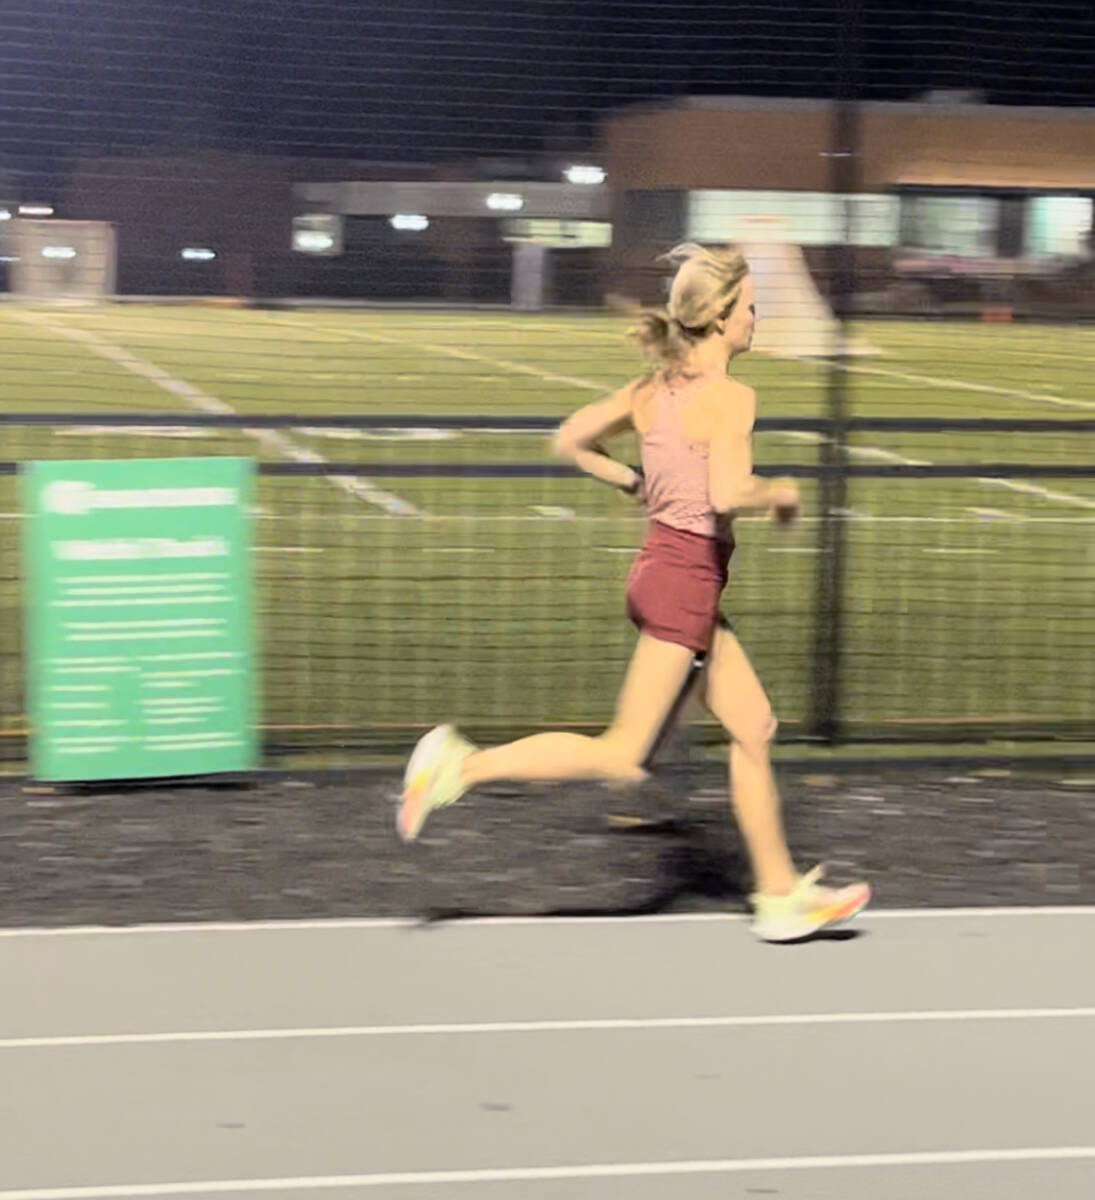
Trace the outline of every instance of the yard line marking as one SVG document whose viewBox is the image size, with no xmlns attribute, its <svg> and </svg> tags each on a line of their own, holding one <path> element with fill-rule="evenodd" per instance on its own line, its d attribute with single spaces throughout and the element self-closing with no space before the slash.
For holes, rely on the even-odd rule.
<svg viewBox="0 0 1095 1200">
<path fill-rule="evenodd" d="M 470 351 L 429 343 L 417 343 L 361 330 L 335 331 L 327 327 L 309 325 L 314 329 L 346 339 L 362 339 L 412 349 L 417 348 L 452 357 L 483 362 L 511 371 L 602 393 L 609 393 L 613 389 L 583 378 L 558 374 L 508 360 L 497 359 Z M 1095 402 L 1074 401 L 1049 395 L 943 378 L 916 375 L 879 368 L 846 365 L 845 369 L 852 372 L 877 374 L 946 387 L 1008 395 L 1095 410 Z M 1006 487 L 1052 501 L 1095 509 L 1095 501 L 1089 501 L 1072 493 L 1039 488 L 1035 485 L 1023 485 L 1007 480 L 987 480 L 979 477 L 977 482 Z M 880 459 L 903 465 L 928 466 L 930 461 L 911 458 L 876 446 L 848 446 L 849 454 L 861 457 Z M 819 441 L 824 435 L 816 433 L 791 431 L 788 436 L 794 440 Z M 302 328 L 297 322 L 281 322 Z M 797 359 L 814 365 L 812 360 Z"/>
<path fill-rule="evenodd" d="M 950 388 L 1006 396 L 1066 407 L 1087 410 L 1095 410 L 1095 401 L 1087 401 L 1058 396 L 1047 392 L 1037 392 L 953 378 L 898 371 L 889 368 L 852 365 L 845 364 L 845 369 L 851 372 L 894 378 L 907 382 L 924 383 L 937 388 Z M 596 332 L 589 330 L 568 330 L 562 326 L 539 323 L 535 325 L 530 324 L 530 328 L 565 332 L 570 336 L 623 341 L 619 333 Z M 822 365 L 811 359 L 796 359 L 814 366 Z M 1074 360 L 1075 354 L 1055 355 Z M 913 342 L 900 343 L 907 346 L 916 344 Z"/>
<path fill-rule="evenodd" d="M 1025 523 L 1027 518 L 1018 510 L 1009 510 L 986 507 L 972 507 L 967 507 L 966 511 L 980 517 L 1003 520 L 1014 522 Z"/>
<path fill-rule="evenodd" d="M 1045 488 L 1041 486 L 1008 479 L 970 476 L 981 486 L 996 486 L 1055 502 L 1082 508 L 1095 509 L 1095 501 L 1075 493 Z M 899 453 L 874 446 L 851 446 L 846 447 L 849 456 L 881 459 L 901 465 L 918 466 L 931 466 L 931 461 L 910 458 Z M 789 431 L 787 436 L 793 440 L 800 441 L 820 442 L 826 435 L 807 431 Z"/>
<path fill-rule="evenodd" d="M 39 327 L 89 347 L 100 356 L 153 383 L 198 411 L 218 415 L 236 415 L 237 411 L 228 403 L 190 383 L 176 378 L 156 365 L 108 341 L 89 331 L 60 324 L 37 313 L 14 311 L 9 315 L 23 323 Z M 348 494 L 380 508 L 389 515 L 411 516 L 420 515 L 420 509 L 392 493 L 384 491 L 363 477 L 329 476 L 331 482 Z M 329 460 L 322 455 L 299 446 L 291 437 L 276 430 L 242 429 L 243 433 L 285 458 L 300 463 L 326 464 Z"/>
<path fill-rule="evenodd" d="M 299 322 L 292 322 L 281 319 L 278 323 L 289 324 L 298 329 L 312 329 L 348 340 L 365 340 L 399 347 L 409 350 L 424 350 L 431 353 L 467 361 L 480 362 L 518 374 L 526 375 L 608 395 L 614 390 L 613 385 L 606 385 L 579 377 L 560 374 L 510 360 L 500 359 L 459 348 L 435 343 L 415 342 L 358 329 L 344 330 L 310 324 L 302 326 Z"/>
<path fill-rule="evenodd" d="M 679 1160 L 446 1170 L 435 1170 L 314 1176 L 210 1180 L 1 1190 L 0 1200 L 108 1200 L 112 1197 L 143 1197 L 356 1188 L 473 1184 L 609 1178 L 625 1178 L 883 1168 L 1082 1160 L 1095 1159 L 1095 1145 L 1085 1146 L 931 1151 L 861 1154 L 703 1160 Z"/>
<path fill-rule="evenodd" d="M 1095 1007 L 1059 1008 L 881 1011 L 648 1018 L 535 1020 L 473 1023 L 425 1023 L 421 1024 L 180 1031 L 15 1037 L 0 1039 L 0 1050 L 206 1043 L 435 1036 L 483 1036 L 529 1034 L 783 1027 L 844 1025 L 1095 1019 Z"/>
<path fill-rule="evenodd" d="M 885 368 L 845 364 L 843 369 L 849 372 L 896 379 L 907 382 L 922 383 L 942 389 L 947 388 L 1024 399 L 1076 409 L 1095 410 L 1095 401 L 1086 401 L 1056 396 L 1046 392 L 1036 392 L 946 377 L 941 377 L 901 371 Z"/>
<path fill-rule="evenodd" d="M 984 486 L 994 486 L 1052 501 L 1095 510 L 1095 499 L 1086 498 L 1074 493 L 1045 488 L 1039 485 L 1013 480 L 997 478 L 979 478 L 978 482 Z"/>
</svg>

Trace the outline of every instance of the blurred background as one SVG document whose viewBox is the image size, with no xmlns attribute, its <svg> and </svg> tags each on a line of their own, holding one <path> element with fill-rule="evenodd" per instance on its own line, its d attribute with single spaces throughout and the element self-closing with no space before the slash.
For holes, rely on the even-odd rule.
<svg viewBox="0 0 1095 1200">
<path fill-rule="evenodd" d="M 799 477 L 807 516 L 790 533 L 745 521 L 726 606 L 772 694 L 788 750 L 959 746 L 966 753 L 1080 754 L 1092 750 L 1095 523 L 1095 19 L 1089 6 L 1020 0 L 681 3 L 379 3 L 6 0 L 0 69 L 0 759 L 22 770 L 28 730 L 23 684 L 17 470 L 32 459 L 237 454 L 261 461 L 254 520 L 264 762 L 297 766 L 396 761 L 427 725 L 451 717 L 486 739 L 547 727 L 597 728 L 605 722 L 633 639 L 623 617 L 622 584 L 643 524 L 628 506 L 548 460 L 546 436 L 563 415 L 644 369 L 626 338 L 631 310 L 663 301 L 667 274 L 655 258 L 678 242 L 742 243 L 758 280 L 758 340 L 739 373 L 758 393 L 757 469 Z M 703 756 L 719 738 L 697 712 L 688 751 Z"/>
</svg>

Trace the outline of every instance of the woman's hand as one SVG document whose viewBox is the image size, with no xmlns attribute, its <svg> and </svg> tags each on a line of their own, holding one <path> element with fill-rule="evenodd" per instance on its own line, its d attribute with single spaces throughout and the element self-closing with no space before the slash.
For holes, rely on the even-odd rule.
<svg viewBox="0 0 1095 1200">
<path fill-rule="evenodd" d="M 769 514 L 774 523 L 784 525 L 792 524 L 800 516 L 801 500 L 798 487 L 794 480 L 789 478 L 780 478 L 772 482 L 770 495 Z"/>
</svg>

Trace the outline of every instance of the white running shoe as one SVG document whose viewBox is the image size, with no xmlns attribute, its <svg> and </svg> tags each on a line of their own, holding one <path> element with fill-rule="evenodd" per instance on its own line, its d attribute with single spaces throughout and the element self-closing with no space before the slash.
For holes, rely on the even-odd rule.
<svg viewBox="0 0 1095 1200">
<path fill-rule="evenodd" d="M 432 730 L 419 741 L 411 755 L 405 772 L 402 797 L 397 816 L 397 830 L 403 841 L 408 842 L 417 838 L 430 812 L 456 802 L 468 790 L 461 777 L 461 764 L 477 748 L 449 725 L 443 725 Z"/>
<path fill-rule="evenodd" d="M 840 927 L 856 916 L 871 900 L 871 887 L 864 882 L 838 889 L 819 886 L 823 868 L 819 866 L 800 878 L 796 887 L 787 895 L 768 895 L 757 893 L 750 897 L 754 912 L 752 931 L 761 941 L 784 942 L 801 940 L 819 932 Z"/>
</svg>

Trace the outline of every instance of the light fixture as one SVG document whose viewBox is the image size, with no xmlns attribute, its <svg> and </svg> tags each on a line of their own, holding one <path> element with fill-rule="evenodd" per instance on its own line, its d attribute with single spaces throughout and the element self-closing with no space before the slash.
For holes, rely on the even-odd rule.
<svg viewBox="0 0 1095 1200">
<path fill-rule="evenodd" d="M 296 230 L 293 236 L 294 249 L 301 252 L 310 253 L 321 253 L 331 250 L 336 242 L 331 234 L 312 230 Z"/>
<path fill-rule="evenodd" d="M 4 221 L 8 220 L 12 218 L 12 214 L 10 210 L 6 208 L 0 208 L 0 221 Z"/>
<path fill-rule="evenodd" d="M 50 245 L 42 248 L 41 253 L 42 257 L 54 260 L 70 260 L 77 257 L 77 251 L 72 246 Z"/>
<path fill-rule="evenodd" d="M 186 247 L 181 252 L 181 258 L 188 261 L 210 261 L 216 258 L 216 253 L 212 249 L 204 248 Z"/>
<path fill-rule="evenodd" d="M 572 184 L 581 185 L 599 185 L 605 181 L 606 175 L 604 169 L 598 166 L 586 165 L 571 165 L 564 173 L 567 181 Z"/>
<path fill-rule="evenodd" d="M 52 206 L 44 204 L 21 204 L 18 209 L 19 216 L 36 217 L 48 217 L 53 215 L 55 210 Z"/>
<path fill-rule="evenodd" d="M 493 211 L 513 212 L 521 210 L 524 206 L 524 199 L 521 195 L 513 193 L 490 193 L 486 199 L 486 206 Z"/>
<path fill-rule="evenodd" d="M 429 228 L 429 219 L 423 214 L 396 214 L 391 218 L 390 223 L 393 229 L 401 231 L 421 232 Z"/>
</svg>

